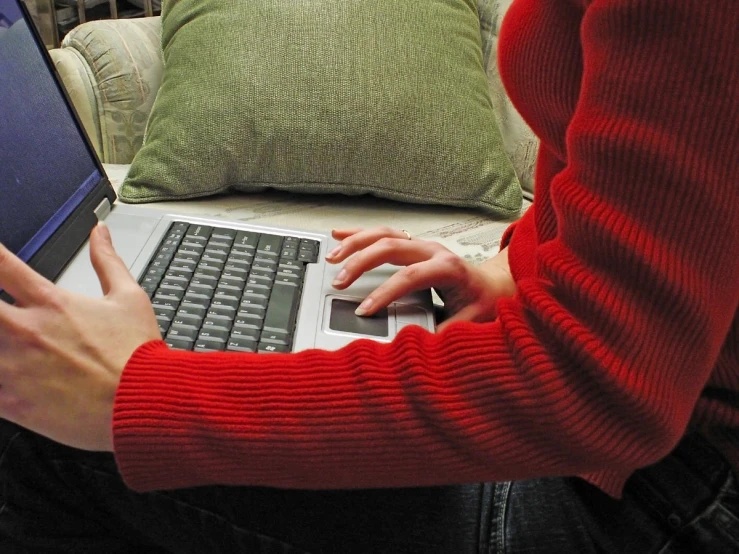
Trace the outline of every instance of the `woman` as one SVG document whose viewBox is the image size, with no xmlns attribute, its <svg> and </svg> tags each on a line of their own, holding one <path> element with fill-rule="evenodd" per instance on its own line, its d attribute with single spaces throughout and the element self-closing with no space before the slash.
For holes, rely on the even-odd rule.
<svg viewBox="0 0 739 554">
<path fill-rule="evenodd" d="M 372 266 L 386 262 L 407 266 L 362 306 L 368 315 L 409 289 L 434 286 L 446 300 L 453 317 L 435 336 L 410 327 L 389 346 L 361 340 L 335 353 L 316 351 L 270 356 L 171 352 L 160 340 L 149 303 L 113 251 L 104 227 L 93 232 L 91 256 L 107 296 L 102 301 L 71 297 L 32 272 L 6 250 L 0 250 L 0 285 L 18 299 L 18 306 L 0 306 L 0 414 L 19 425 L 71 447 L 114 452 L 114 457 L 61 446 L 8 423 L 2 426 L 3 550 L 227 552 L 246 551 L 411 552 L 733 552 L 739 549 L 739 494 L 734 478 L 739 462 L 739 197 L 735 180 L 739 167 L 739 11 L 732 0 L 516 0 L 508 13 L 500 39 L 500 70 L 511 98 L 541 141 L 535 206 L 506 234 L 500 255 L 476 269 L 437 246 L 389 229 L 338 231 L 342 246 L 329 260 L 345 264 L 343 288 Z"/>
</svg>

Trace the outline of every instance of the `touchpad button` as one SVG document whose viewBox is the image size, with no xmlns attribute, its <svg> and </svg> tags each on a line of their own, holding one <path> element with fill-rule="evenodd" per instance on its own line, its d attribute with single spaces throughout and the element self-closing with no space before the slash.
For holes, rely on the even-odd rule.
<svg viewBox="0 0 739 554">
<path fill-rule="evenodd" d="M 330 330 L 361 335 L 383 337 L 389 337 L 388 324 L 388 311 L 386 307 L 382 309 L 372 316 L 366 316 L 362 317 L 355 315 L 355 311 L 360 303 L 341 299 L 333 299 L 332 302 L 329 323 Z"/>
</svg>

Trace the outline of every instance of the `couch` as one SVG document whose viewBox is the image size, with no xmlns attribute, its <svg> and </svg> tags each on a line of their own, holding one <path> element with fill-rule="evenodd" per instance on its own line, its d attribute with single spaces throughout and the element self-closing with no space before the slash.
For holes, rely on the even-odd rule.
<svg viewBox="0 0 739 554">
<path fill-rule="evenodd" d="M 161 23 L 159 16 L 137 19 L 88 22 L 72 30 L 65 38 L 61 47 L 51 51 L 51 57 L 97 153 L 104 164 L 113 186 L 118 187 L 125 176 L 128 166 L 142 143 L 147 120 L 162 77 L 163 63 L 160 42 Z M 482 261 L 498 250 L 500 237 L 511 220 L 497 220 L 476 210 L 406 204 L 370 197 L 348 197 L 333 195 L 300 195 L 274 191 L 254 194 L 238 194 L 181 202 L 165 202 L 148 205 L 160 210 L 204 216 L 220 217 L 251 223 L 293 227 L 323 231 L 333 228 L 384 225 L 406 229 L 415 237 L 436 240 L 472 262 Z M 523 210 L 528 207 L 533 194 L 533 170 L 538 142 L 506 98 L 496 67 L 496 41 L 501 19 L 512 0 L 479 0 L 478 5 L 489 88 L 506 149 L 527 198 Z"/>
</svg>

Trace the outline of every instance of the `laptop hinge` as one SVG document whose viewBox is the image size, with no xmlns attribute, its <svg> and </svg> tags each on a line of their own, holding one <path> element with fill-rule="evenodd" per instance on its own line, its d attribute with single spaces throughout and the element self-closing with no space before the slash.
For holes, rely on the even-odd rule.
<svg viewBox="0 0 739 554">
<path fill-rule="evenodd" d="M 108 198 L 104 198 L 96 208 L 95 207 L 94 213 L 99 221 L 104 220 L 108 216 L 111 211 L 111 206 L 110 202 Z"/>
</svg>

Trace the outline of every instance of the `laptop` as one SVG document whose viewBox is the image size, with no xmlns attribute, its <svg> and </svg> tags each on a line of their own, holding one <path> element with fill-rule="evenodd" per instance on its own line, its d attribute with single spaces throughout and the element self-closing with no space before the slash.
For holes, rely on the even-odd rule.
<svg viewBox="0 0 739 554">
<path fill-rule="evenodd" d="M 152 301 L 162 336 L 171 348 L 196 351 L 285 352 L 314 348 L 337 349 L 360 337 L 390 342 L 405 325 L 419 325 L 433 332 L 435 325 L 430 291 L 421 291 L 404 297 L 373 317 L 360 318 L 353 314 L 358 304 L 398 268 L 383 266 L 367 273 L 348 289 L 338 292 L 329 285 L 341 268 L 326 263 L 323 256 L 336 245 L 331 235 L 295 229 L 248 225 L 220 219 L 180 216 L 142 207 L 116 204 L 116 195 L 88 139 L 25 6 L 18 0 L 0 0 L 0 241 L 34 269 L 67 290 L 89 295 L 103 295 L 89 259 L 87 238 L 99 220 L 106 221 L 116 249 Z"/>
</svg>

